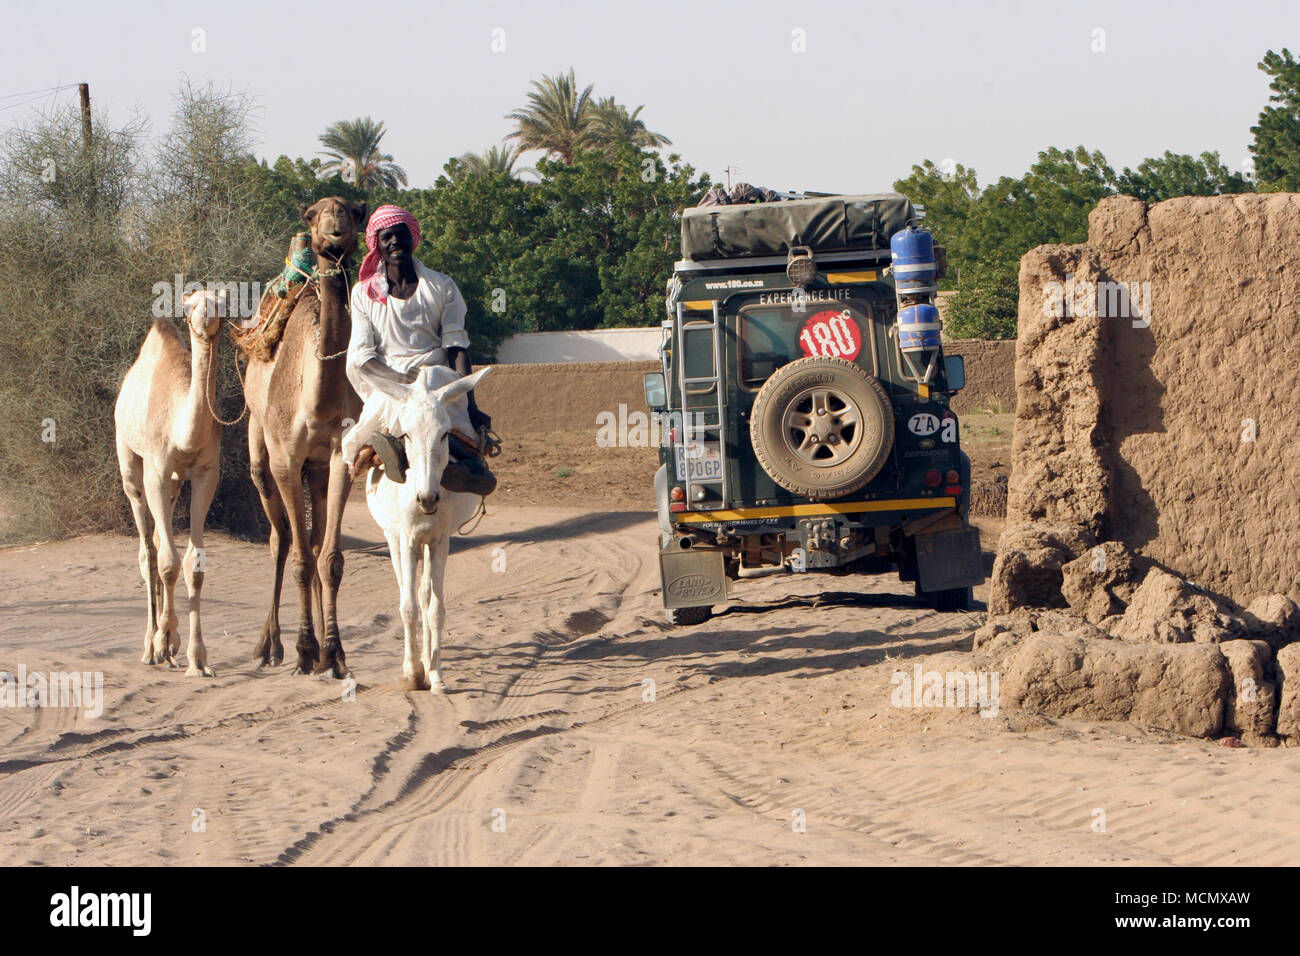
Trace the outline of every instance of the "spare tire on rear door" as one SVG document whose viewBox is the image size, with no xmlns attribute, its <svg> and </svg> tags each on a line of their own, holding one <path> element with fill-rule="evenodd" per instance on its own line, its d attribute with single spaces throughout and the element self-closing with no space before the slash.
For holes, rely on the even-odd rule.
<svg viewBox="0 0 1300 956">
<path fill-rule="evenodd" d="M 860 489 L 880 472 L 893 446 L 894 421 L 891 403 L 881 383 L 858 365 L 840 358 L 807 357 L 787 364 L 770 377 L 757 394 L 751 415 L 750 434 L 756 457 L 769 476 L 784 489 L 813 499 L 831 499 Z"/>
</svg>

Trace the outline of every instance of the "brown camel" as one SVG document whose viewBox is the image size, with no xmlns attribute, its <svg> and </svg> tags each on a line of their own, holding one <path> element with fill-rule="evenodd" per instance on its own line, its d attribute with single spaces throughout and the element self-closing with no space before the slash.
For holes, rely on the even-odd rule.
<svg viewBox="0 0 1300 956">
<path fill-rule="evenodd" d="M 318 262 L 314 276 L 293 309 L 273 356 L 266 360 L 250 359 L 244 383 L 249 412 L 250 471 L 270 523 L 270 548 L 274 562 L 271 603 L 254 658 L 262 664 L 278 665 L 283 659 L 278 613 L 286 558 L 292 546 L 294 575 L 299 591 L 300 613 L 295 674 L 330 671 L 336 679 L 348 676 L 337 621 L 336 602 L 344 561 L 339 545 L 341 522 L 352 478 L 339 450 L 343 428 L 359 417 L 361 403 L 344 372 L 350 330 L 348 273 L 367 208 L 334 196 L 320 200 L 303 211 Z M 324 645 L 318 643 L 314 620 L 323 631 Z M 310 494 L 311 524 L 308 528 L 306 493 Z"/>
<path fill-rule="evenodd" d="M 186 299 L 191 347 L 187 351 L 173 322 L 166 318 L 155 319 L 137 359 L 126 374 L 115 407 L 116 448 L 123 485 L 140 539 L 139 564 L 146 586 L 148 605 L 142 663 L 175 666 L 179 640 L 173 593 L 179 572 L 174 546 L 173 509 L 182 482 L 188 478 L 191 484 L 189 544 L 182 562 L 189 599 L 188 675 L 213 676 L 200 630 L 200 597 L 204 576 L 204 522 L 218 483 L 221 428 L 214 415 L 218 340 L 226 304 L 224 292 L 199 291 Z"/>
</svg>

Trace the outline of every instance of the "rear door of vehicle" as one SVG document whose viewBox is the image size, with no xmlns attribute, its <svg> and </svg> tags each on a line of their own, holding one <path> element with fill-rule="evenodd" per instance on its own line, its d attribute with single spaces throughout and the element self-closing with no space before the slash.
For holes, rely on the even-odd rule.
<svg viewBox="0 0 1300 956">
<path fill-rule="evenodd" d="M 786 491 L 768 476 L 755 456 L 749 436 L 750 417 L 757 392 L 778 368 L 807 356 L 839 357 L 856 363 L 873 376 L 880 377 L 886 340 L 882 337 L 892 291 L 886 285 L 844 285 L 810 289 L 802 303 L 788 291 L 738 295 L 726 300 L 731 418 L 735 429 L 733 486 L 739 505 L 757 506 L 798 503 L 809 500 Z M 857 498 L 896 487 L 897 478 L 892 460 L 867 487 L 850 497 Z"/>
</svg>

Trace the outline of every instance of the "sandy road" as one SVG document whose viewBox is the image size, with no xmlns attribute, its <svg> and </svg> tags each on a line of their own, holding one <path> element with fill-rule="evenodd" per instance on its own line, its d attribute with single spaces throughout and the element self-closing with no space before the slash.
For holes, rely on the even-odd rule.
<svg viewBox="0 0 1300 956">
<path fill-rule="evenodd" d="M 401 692 L 397 592 L 381 536 L 358 500 L 346 520 L 348 562 L 340 602 L 348 660 L 359 686 L 350 700 L 335 681 L 255 668 L 249 658 L 265 609 L 265 548 L 216 536 L 209 548 L 204 629 L 217 678 L 205 680 L 138 664 L 144 608 L 132 539 L 96 536 L 0 553 L 0 670 L 103 671 L 106 703 L 98 720 L 73 709 L 0 709 L 0 863 L 392 864 L 853 863 L 1295 863 L 1300 861 L 1300 751 L 1231 750 L 1118 725 L 1089 725 L 1008 713 L 987 720 L 968 710 L 892 708 L 890 677 L 900 668 L 964 669 L 975 615 L 939 614 L 917 606 L 892 579 L 783 578 L 744 582 L 731 609 L 699 628 L 671 630 L 661 623 L 649 516 L 501 507 L 455 547 L 449 565 L 445 697 Z M 286 646 L 297 611 L 285 601 Z"/>
</svg>

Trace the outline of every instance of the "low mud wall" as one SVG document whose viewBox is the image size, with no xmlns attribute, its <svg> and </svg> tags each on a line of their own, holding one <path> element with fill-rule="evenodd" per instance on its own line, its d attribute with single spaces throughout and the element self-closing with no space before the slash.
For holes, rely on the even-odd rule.
<svg viewBox="0 0 1300 956">
<path fill-rule="evenodd" d="M 588 428 L 595 435 L 598 413 L 607 411 L 617 414 L 621 403 L 630 411 L 649 412 L 644 399 L 643 377 L 645 372 L 659 369 L 657 362 L 624 362 L 570 363 L 566 362 L 495 366 L 476 391 L 476 401 L 483 410 L 492 416 L 494 428 L 503 435 L 544 435 L 554 432 Z"/>
<path fill-rule="evenodd" d="M 475 394 L 479 405 L 493 417 L 494 426 L 501 432 L 543 434 L 580 428 L 596 428 L 596 415 L 602 411 L 618 412 L 619 404 L 625 404 L 629 410 L 649 411 L 644 401 L 643 374 L 660 368 L 656 361 L 638 362 L 568 362 L 496 365 Z M 1014 374 L 1015 341 L 955 340 L 945 343 L 946 353 L 964 355 L 968 386 L 952 400 L 958 414 L 989 410 L 1012 411 L 1015 403 Z"/>
</svg>

